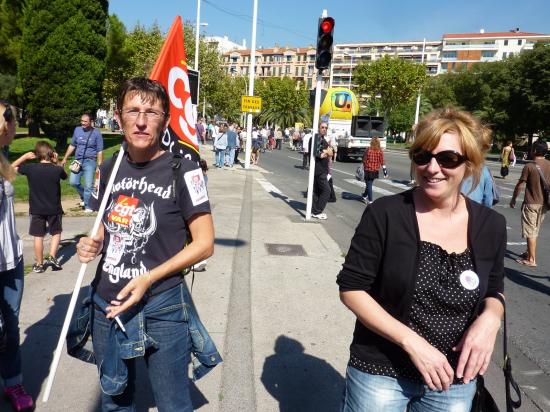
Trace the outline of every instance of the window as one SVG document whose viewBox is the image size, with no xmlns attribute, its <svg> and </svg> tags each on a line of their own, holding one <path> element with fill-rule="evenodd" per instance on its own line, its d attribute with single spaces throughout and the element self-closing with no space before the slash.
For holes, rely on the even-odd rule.
<svg viewBox="0 0 550 412">
<path fill-rule="evenodd" d="M 506 59 L 507 57 L 507 52 L 503 52 L 503 59 Z"/>
<path fill-rule="evenodd" d="M 291 73 L 291 67 L 289 66 L 286 67 L 286 73 L 284 74 L 290 75 Z"/>
<path fill-rule="evenodd" d="M 308 76 L 312 76 L 313 74 L 313 67 L 314 67 L 313 65 L 309 65 L 308 68 Z"/>
<path fill-rule="evenodd" d="M 301 76 L 304 76 L 305 72 L 305 68 L 303 65 L 301 68 Z"/>
<path fill-rule="evenodd" d="M 453 51 L 449 52 L 444 52 L 442 57 L 445 59 L 456 59 L 457 57 L 457 53 L 456 51 Z"/>
<path fill-rule="evenodd" d="M 239 57 L 231 57 L 231 61 L 234 63 L 237 62 L 238 58 Z"/>
<path fill-rule="evenodd" d="M 286 61 L 289 62 L 293 61 L 292 60 L 292 56 L 291 55 L 287 55 L 286 57 Z"/>
<path fill-rule="evenodd" d="M 482 57 L 487 58 L 493 58 L 495 54 L 495 52 L 493 51 L 482 51 Z"/>
<path fill-rule="evenodd" d="M 504 46 L 507 46 L 508 44 L 508 40 L 506 40 L 508 39 L 504 40 Z"/>
<path fill-rule="evenodd" d="M 441 63 L 441 71 L 447 71 L 448 69 L 448 64 L 446 63 Z"/>
<path fill-rule="evenodd" d="M 523 40 L 522 39 L 518 39 L 517 42 L 518 45 L 522 45 Z"/>
</svg>

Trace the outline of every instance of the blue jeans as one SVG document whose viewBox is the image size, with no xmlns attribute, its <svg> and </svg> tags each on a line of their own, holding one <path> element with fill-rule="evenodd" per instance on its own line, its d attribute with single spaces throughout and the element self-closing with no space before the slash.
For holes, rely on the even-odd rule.
<svg viewBox="0 0 550 412">
<path fill-rule="evenodd" d="M 369 201 L 371 201 L 372 203 L 373 197 L 372 189 L 374 180 L 366 179 L 368 180 L 365 180 L 366 185 L 365 190 L 362 197 L 367 197 Z"/>
<path fill-rule="evenodd" d="M 16 268 L 6 271 L 0 273 L 0 306 L 6 323 L 7 343 L 7 350 L 0 354 L 0 374 L 4 382 L 4 387 L 22 384 L 20 343 L 19 330 L 19 314 L 22 298 L 24 286 L 24 263 L 22 257 Z"/>
<path fill-rule="evenodd" d="M 152 347 L 147 350 L 144 357 L 157 408 L 161 412 L 184 412 L 193 410 L 189 389 L 188 367 L 190 360 L 190 346 L 186 307 L 180 287 L 174 287 L 152 298 L 146 305 L 159 305 L 163 307 L 153 309 L 158 315 L 158 319 L 153 316 L 146 318 L 145 331 L 148 337 L 156 343 L 156 348 Z M 136 372 L 135 365 L 135 359 L 125 359 L 128 370 L 128 379 L 126 388 L 121 395 L 111 396 L 101 392 L 102 411 L 135 411 L 134 397 Z M 98 367 L 105 361 L 109 361 L 105 357 L 111 326 L 111 320 L 106 319 L 104 313 L 96 308 L 94 314 L 92 330 L 93 347 Z"/>
<path fill-rule="evenodd" d="M 452 385 L 448 391 L 432 391 L 424 384 L 414 382 L 404 379 L 397 379 L 385 376 L 368 374 L 348 365 L 347 369 L 342 411 L 347 412 L 369 411 L 400 412 L 408 411 L 417 412 L 469 412 L 476 389 L 476 380 L 464 385 Z"/>
<path fill-rule="evenodd" d="M 230 166 L 232 166 L 234 165 L 235 153 L 235 148 L 228 148 L 230 147 L 226 148 L 225 159 L 225 163 Z"/>
<path fill-rule="evenodd" d="M 74 187 L 77 191 L 80 197 L 84 203 L 84 206 L 87 210 L 89 207 L 89 200 L 91 195 L 94 182 L 96 167 L 96 159 L 85 159 L 82 163 L 81 169 L 79 173 L 70 172 L 70 185 Z M 81 181 L 82 176 L 84 179 L 84 186 L 82 186 Z"/>
<path fill-rule="evenodd" d="M 218 167 L 222 167 L 224 166 L 225 154 L 226 149 L 219 149 L 217 148 L 215 149 L 216 153 L 216 166 Z"/>
</svg>

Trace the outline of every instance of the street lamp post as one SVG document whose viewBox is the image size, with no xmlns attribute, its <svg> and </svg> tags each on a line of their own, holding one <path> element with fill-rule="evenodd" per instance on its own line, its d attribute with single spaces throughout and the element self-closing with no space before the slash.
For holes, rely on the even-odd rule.
<svg viewBox="0 0 550 412">
<path fill-rule="evenodd" d="M 253 97 L 254 93 L 255 62 L 256 52 L 256 38 L 257 20 L 258 0 L 254 0 L 253 7 L 252 37 L 251 42 L 251 54 L 250 56 L 251 60 L 250 64 L 249 81 L 249 91 L 248 95 Z M 247 119 L 247 126 L 246 124 L 247 136 L 245 154 L 245 169 L 249 169 L 250 167 L 251 150 L 252 132 L 252 114 L 248 112 Z"/>
</svg>

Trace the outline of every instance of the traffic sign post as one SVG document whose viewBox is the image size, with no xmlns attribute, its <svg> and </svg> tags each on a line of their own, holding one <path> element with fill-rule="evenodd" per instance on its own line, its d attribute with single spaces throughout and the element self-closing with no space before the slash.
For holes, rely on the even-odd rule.
<svg viewBox="0 0 550 412">
<path fill-rule="evenodd" d="M 261 112 L 262 104 L 261 97 L 253 96 L 242 96 L 241 103 L 241 110 L 242 112 L 251 113 L 259 113 Z"/>
</svg>

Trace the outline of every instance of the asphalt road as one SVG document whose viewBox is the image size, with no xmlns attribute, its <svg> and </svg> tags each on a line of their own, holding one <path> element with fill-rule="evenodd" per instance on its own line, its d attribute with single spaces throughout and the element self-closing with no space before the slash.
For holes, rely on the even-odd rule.
<svg viewBox="0 0 550 412">
<path fill-rule="evenodd" d="M 516 209 L 509 208 L 508 204 L 516 182 L 521 172 L 522 164 L 512 168 L 509 176 L 505 180 L 499 177 L 500 164 L 489 160 L 488 165 L 496 177 L 496 182 L 501 192 L 501 200 L 494 208 L 506 217 L 508 232 L 508 244 L 505 262 L 506 272 L 505 287 L 508 305 L 509 341 L 525 357 L 524 361 L 528 367 L 544 375 L 547 383 L 550 375 L 550 346 L 547 341 L 550 334 L 550 246 L 550 218 L 544 222 L 538 244 L 538 268 L 527 268 L 514 262 L 518 255 L 525 250 L 525 240 L 521 238 L 519 199 Z M 337 197 L 337 203 L 329 203 L 326 210 L 329 219 L 322 223 L 344 253 L 348 250 L 350 241 L 365 206 L 361 201 L 364 184 L 355 180 L 354 173 L 360 162 L 336 162 L 333 168 L 334 185 Z M 285 147 L 283 150 L 264 153 L 261 157 L 259 166 L 271 173 L 265 174 L 267 181 L 290 199 L 286 200 L 298 210 L 305 211 L 308 172 L 301 169 L 302 157 L 300 153 L 291 151 Z M 386 180 L 380 179 L 375 182 L 374 193 L 375 198 L 401 192 L 408 189 L 409 171 L 410 163 L 405 151 L 387 151 L 385 156 L 390 178 Z"/>
</svg>

